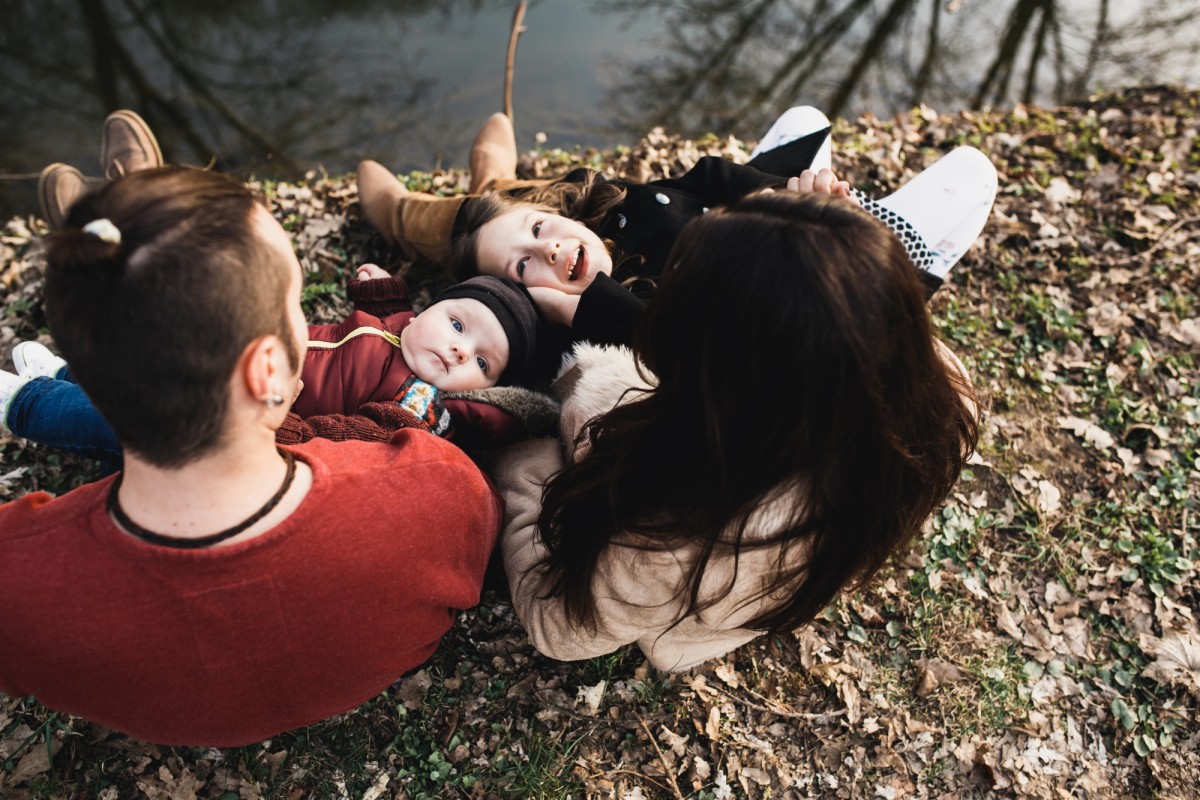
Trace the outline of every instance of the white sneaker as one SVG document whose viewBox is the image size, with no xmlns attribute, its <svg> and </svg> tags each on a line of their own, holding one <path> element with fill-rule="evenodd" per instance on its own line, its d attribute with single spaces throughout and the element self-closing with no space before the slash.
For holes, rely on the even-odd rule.
<svg viewBox="0 0 1200 800">
<path fill-rule="evenodd" d="M 778 118 L 763 136 L 750 155 L 751 160 L 760 154 L 777 148 L 805 136 L 831 126 L 830 122 L 824 113 L 812 106 L 800 106 L 789 109 Z M 825 168 L 831 168 L 831 141 L 828 136 L 814 158 L 810 168 L 815 171 Z"/>
<path fill-rule="evenodd" d="M 51 352 L 47 347 L 36 341 L 26 341 L 18 344 L 13 348 L 12 359 L 18 376 L 25 378 L 43 377 L 56 378 L 61 370 L 66 366 L 65 360 Z"/>
<path fill-rule="evenodd" d="M 18 389 L 26 383 L 29 379 L 0 369 L 0 428 L 7 428 L 7 416 L 9 404 Z"/>
</svg>

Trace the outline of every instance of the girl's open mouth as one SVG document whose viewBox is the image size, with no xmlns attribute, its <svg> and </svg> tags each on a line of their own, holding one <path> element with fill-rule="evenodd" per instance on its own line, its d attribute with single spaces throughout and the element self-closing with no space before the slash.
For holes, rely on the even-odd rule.
<svg viewBox="0 0 1200 800">
<path fill-rule="evenodd" d="M 567 282 L 573 282 L 585 276 L 587 272 L 587 254 L 584 246 L 581 243 L 574 254 L 574 259 L 568 262 L 567 277 Z"/>
</svg>

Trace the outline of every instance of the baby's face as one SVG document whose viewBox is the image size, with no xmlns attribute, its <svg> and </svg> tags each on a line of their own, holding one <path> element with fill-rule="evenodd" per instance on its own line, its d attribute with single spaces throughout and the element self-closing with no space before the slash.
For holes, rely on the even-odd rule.
<svg viewBox="0 0 1200 800">
<path fill-rule="evenodd" d="M 508 363 L 509 345 L 506 334 L 494 313 L 480 301 L 467 298 L 453 298 L 433 304 L 414 318 L 401 334 L 401 352 L 408 366 L 418 378 L 444 391 L 464 391 L 495 386 Z"/>
<path fill-rule="evenodd" d="M 611 256 L 597 234 L 578 221 L 525 206 L 509 211 L 494 218 L 481 227 L 477 236 L 477 259 L 481 273 L 510 279 L 532 287 L 552 288 L 570 294 L 581 294 L 599 273 L 611 274 L 613 266 Z"/>
</svg>

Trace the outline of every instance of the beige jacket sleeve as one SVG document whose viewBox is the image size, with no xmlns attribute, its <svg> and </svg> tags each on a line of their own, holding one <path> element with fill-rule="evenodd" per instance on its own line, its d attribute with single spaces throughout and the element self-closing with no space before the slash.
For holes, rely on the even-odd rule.
<svg viewBox="0 0 1200 800">
<path fill-rule="evenodd" d="M 540 563 L 547 552 L 537 531 L 543 485 L 565 462 L 559 441 L 545 439 L 526 441 L 505 450 L 495 461 L 494 479 L 507 505 L 502 540 L 502 555 L 515 610 L 537 651 L 558 660 L 576 660 L 607 654 L 623 645 L 633 643 L 655 630 L 664 630 L 680 616 L 680 604 L 674 589 L 682 583 L 682 569 L 673 554 L 613 546 L 604 555 L 594 580 L 598 625 L 594 632 L 568 619 L 562 597 L 543 597 Z"/>
<path fill-rule="evenodd" d="M 565 446 L 577 461 L 586 449 L 575 450 L 575 442 L 586 421 L 635 396 L 646 386 L 628 349 L 581 345 L 575 351 L 577 369 L 562 404 L 561 440 L 531 440 L 505 450 L 494 463 L 493 477 L 507 505 L 502 541 L 502 554 L 515 609 L 535 647 L 546 656 L 562 660 L 575 660 L 606 654 L 623 645 L 645 640 L 670 627 L 679 618 L 683 604 L 677 594 L 685 573 L 677 554 L 613 545 L 604 552 L 593 580 L 598 624 L 594 632 L 569 620 L 561 597 L 543 597 L 541 563 L 547 552 L 537 531 L 543 485 L 566 463 Z"/>
</svg>

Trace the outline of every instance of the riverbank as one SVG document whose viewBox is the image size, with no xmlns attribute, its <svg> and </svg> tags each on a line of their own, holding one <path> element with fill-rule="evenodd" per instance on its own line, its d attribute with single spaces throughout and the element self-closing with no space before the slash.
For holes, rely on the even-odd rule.
<svg viewBox="0 0 1200 800">
<path fill-rule="evenodd" d="M 959 143 L 988 153 L 1000 174 L 1000 193 L 990 225 L 931 306 L 936 329 L 968 366 L 987 409 L 978 455 L 913 552 L 872 587 L 834 605 L 817 621 L 791 636 L 759 640 L 702 669 L 676 676 L 652 672 L 636 650 L 573 664 L 552 663 L 532 651 L 506 600 L 491 594 L 460 620 L 430 663 L 354 713 L 247 748 L 224 751 L 149 746 L 21 700 L 0 699 L 0 795 L 19 797 L 446 797 L 884 797 L 1191 797 L 1200 778 L 1200 628 L 1200 554 L 1195 535 L 1200 494 L 1200 91 L 1158 88 L 1124 91 L 1072 107 L 945 115 L 923 108 L 896 120 L 839 121 L 834 129 L 835 167 L 860 189 L 882 195 Z M 340 286 L 362 260 L 398 267 L 397 256 L 360 219 L 353 178 L 313 175 L 306 183 L 263 186 L 310 273 L 304 297 L 313 321 L 335 319 L 347 312 Z M 555 175 L 580 162 L 641 179 L 677 173 L 705 153 L 745 160 L 749 147 L 733 138 L 685 141 L 654 132 L 632 147 L 606 153 L 549 151 L 522 156 L 525 176 Z M 10 219 L 0 235 L 0 352 L 43 332 L 38 219 Z M 0 434 L 0 502 L 38 488 L 61 493 L 96 474 L 87 463 Z M 465 185 L 461 171 L 410 176 L 410 187 L 452 191 Z M 437 276 L 418 269 L 413 280 L 436 291 Z"/>
</svg>

